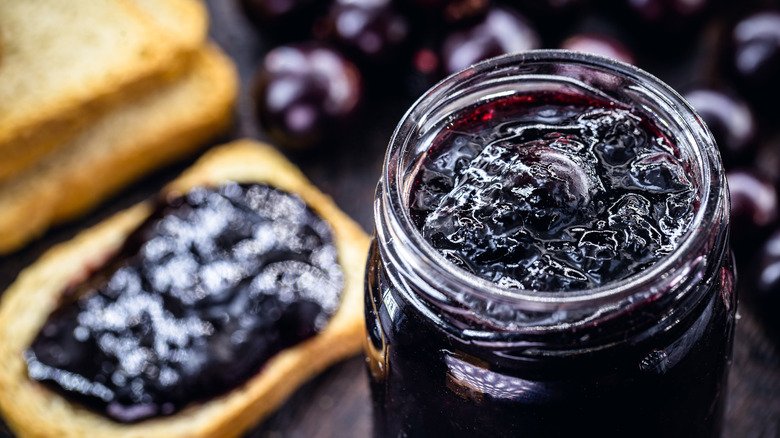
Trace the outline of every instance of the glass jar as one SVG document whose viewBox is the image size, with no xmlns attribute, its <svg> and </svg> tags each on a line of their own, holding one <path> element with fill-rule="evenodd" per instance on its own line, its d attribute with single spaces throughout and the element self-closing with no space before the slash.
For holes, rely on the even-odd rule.
<svg viewBox="0 0 780 438">
<path fill-rule="evenodd" d="M 728 244 L 728 189 L 713 137 L 691 107 L 667 85 L 635 67 L 603 58 L 564 51 L 534 51 L 491 59 L 449 77 L 422 96 L 403 117 L 390 142 L 374 204 L 376 233 L 368 259 L 365 304 L 367 334 L 365 349 L 374 406 L 375 435 L 379 437 L 490 436 L 556 437 L 571 436 L 628 437 L 715 437 L 720 435 L 735 319 L 735 274 Z M 686 232 L 672 251 L 647 268 L 627 278 L 585 290 L 549 292 L 504 288 L 457 268 L 426 242 L 409 217 L 409 193 L 431 140 L 464 106 L 517 93 L 556 92 L 561 90 L 618 103 L 649 119 L 676 147 L 693 184 L 699 204 Z"/>
</svg>

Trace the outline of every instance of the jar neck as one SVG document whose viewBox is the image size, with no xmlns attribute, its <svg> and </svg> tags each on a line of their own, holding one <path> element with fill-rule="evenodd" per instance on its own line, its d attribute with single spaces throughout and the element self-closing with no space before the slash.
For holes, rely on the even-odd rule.
<svg viewBox="0 0 780 438">
<path fill-rule="evenodd" d="M 380 256 L 388 270 L 388 278 L 413 303 L 424 310 L 441 325 L 476 339 L 493 339 L 497 336 L 561 333 L 598 326 L 630 318 L 634 329 L 658 324 L 658 319 L 675 320 L 694 307 L 711 290 L 728 255 L 728 199 L 725 177 L 712 136 L 690 106 L 676 93 L 654 77 L 633 67 L 601 58 L 560 51 L 538 51 L 498 58 L 482 63 L 448 78 L 424 95 L 403 118 L 391 140 L 375 202 L 377 245 Z M 530 92 L 541 85 L 593 94 L 618 101 L 652 117 L 679 148 L 694 180 L 700 205 L 688 230 L 675 250 L 641 273 L 591 290 L 556 292 L 504 289 L 455 267 L 426 242 L 411 222 L 408 210 L 408 197 L 427 139 L 458 107 L 497 93 Z"/>
</svg>

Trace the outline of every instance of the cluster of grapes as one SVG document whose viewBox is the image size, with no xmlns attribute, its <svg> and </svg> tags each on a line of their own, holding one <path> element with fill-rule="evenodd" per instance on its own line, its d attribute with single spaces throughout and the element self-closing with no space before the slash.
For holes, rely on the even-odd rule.
<svg viewBox="0 0 780 438">
<path fill-rule="evenodd" d="M 780 1 L 760 0 L 733 2 L 726 0 L 397 0 L 239 0 L 245 13 L 275 48 L 268 52 L 258 73 L 254 95 L 258 117 L 265 133 L 281 146 L 306 148 L 323 143 L 357 120 L 368 126 L 370 111 L 361 111 L 369 97 L 372 103 L 404 96 L 410 102 L 441 78 L 487 57 L 536 48 L 561 48 L 592 52 L 635 64 L 657 75 L 657 64 L 681 63 L 695 65 L 695 71 L 683 72 L 689 86 L 682 92 L 711 128 L 722 153 L 731 190 L 733 219 L 732 236 L 746 299 L 771 312 L 780 311 L 780 230 L 778 188 L 780 181 L 780 131 L 778 127 L 780 92 Z M 687 63 L 690 57 L 707 58 L 703 62 Z"/>
</svg>

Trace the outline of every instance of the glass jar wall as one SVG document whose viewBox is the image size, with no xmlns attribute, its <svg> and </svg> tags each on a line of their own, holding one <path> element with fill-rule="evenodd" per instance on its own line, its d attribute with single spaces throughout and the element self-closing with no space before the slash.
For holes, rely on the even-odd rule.
<svg viewBox="0 0 780 438">
<path fill-rule="evenodd" d="M 673 90 L 642 70 L 606 59 L 563 51 L 538 51 L 492 59 L 452 76 L 425 94 L 402 119 L 391 140 L 375 201 L 376 234 L 368 262 L 366 287 L 367 357 L 374 407 L 376 437 L 485 436 L 555 437 L 559 436 L 714 437 L 720 434 L 735 312 L 734 272 L 728 247 L 728 194 L 721 164 L 712 137 L 690 107 Z M 453 148 L 453 143 L 440 142 L 453 130 L 469 129 L 477 125 L 459 123 L 484 108 L 511 101 L 513 107 L 524 103 L 536 113 L 586 104 L 597 108 L 585 110 L 584 120 L 604 108 L 630 113 L 630 118 L 669 142 L 661 146 L 678 165 L 690 187 L 671 190 L 684 193 L 691 212 L 678 237 L 664 241 L 674 229 L 660 224 L 657 240 L 668 252 L 625 273 L 617 258 L 599 256 L 599 270 L 566 256 L 584 274 L 567 274 L 566 281 L 514 283 L 479 274 L 473 261 L 451 256 L 453 248 L 425 237 L 440 222 L 414 220 L 420 182 L 433 157 L 448 158 L 435 147 Z M 567 209 L 556 203 L 552 216 L 543 218 L 545 236 L 567 211 L 583 212 L 598 199 L 594 188 L 577 191 L 590 176 L 579 178 L 579 167 L 590 166 L 615 180 L 613 171 L 604 169 L 604 153 L 549 159 L 578 140 L 563 128 L 550 147 L 550 133 L 539 134 L 546 148 L 532 156 L 526 152 L 529 142 L 506 149 L 523 156 L 522 163 L 502 170 L 511 173 L 531 162 L 550 174 L 540 188 L 561 187 L 572 203 Z M 654 227 L 641 221 L 626 229 L 610 218 L 598 226 L 618 241 Z M 649 176 L 644 180 L 654 195 L 647 195 L 649 209 L 668 212 L 681 206 L 655 194 L 667 190 Z M 562 233 L 582 245 L 582 233 L 577 223 L 561 222 Z M 660 154 L 643 152 L 640 158 L 652 176 Z M 639 254 L 654 238 L 651 232 L 621 256 Z M 534 228 L 519 206 L 510 217 L 519 220 L 525 228 Z M 473 170 L 455 178 L 457 187 L 474 183 Z M 468 235 L 477 250 L 494 244 Z M 598 142 L 585 138 L 581 143 L 592 153 Z M 530 256 L 557 263 L 564 256 L 538 257 L 538 251 Z M 499 257 L 490 266 L 508 266 L 511 260 Z M 490 114 L 499 118 L 517 113 L 491 110 Z M 528 284 L 559 285 L 548 289 L 528 288 Z M 492 172 L 496 161 L 492 158 L 481 171 Z M 621 203 L 635 195 L 632 188 L 619 198 Z M 604 282 L 581 282 L 581 278 L 600 279 Z M 571 126 L 569 118 L 555 126 Z M 610 112 L 604 120 L 616 119 Z"/>
</svg>

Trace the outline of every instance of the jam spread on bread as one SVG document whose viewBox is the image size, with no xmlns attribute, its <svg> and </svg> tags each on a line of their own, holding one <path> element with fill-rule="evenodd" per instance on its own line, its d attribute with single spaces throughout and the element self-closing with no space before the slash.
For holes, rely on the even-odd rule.
<svg viewBox="0 0 780 438">
<path fill-rule="evenodd" d="M 161 203 L 155 213 L 129 237 L 123 249 L 83 283 L 65 291 L 61 307 L 51 315 L 26 353 L 29 376 L 119 422 L 132 422 L 177 412 L 190 402 L 212 398 L 238 386 L 259 371 L 273 355 L 312 336 L 322 330 L 339 306 L 344 280 L 331 227 L 298 197 L 266 185 L 229 183 L 218 188 L 199 188 Z"/>
</svg>

